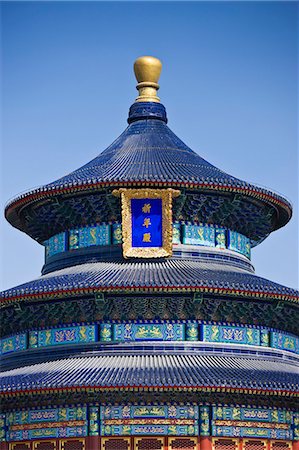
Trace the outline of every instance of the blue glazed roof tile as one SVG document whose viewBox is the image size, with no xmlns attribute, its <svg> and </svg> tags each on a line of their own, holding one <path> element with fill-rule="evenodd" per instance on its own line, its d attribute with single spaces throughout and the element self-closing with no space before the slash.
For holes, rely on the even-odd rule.
<svg viewBox="0 0 299 450">
<path fill-rule="evenodd" d="M 192 354 L 158 354 L 134 354 L 91 356 L 83 356 L 44 362 L 3 372 L 0 377 L 0 391 L 4 392 L 31 389 L 84 386 L 108 387 L 151 386 L 182 386 L 186 387 L 213 386 L 248 388 L 297 391 L 299 386 L 299 373 L 297 364 L 272 359 L 262 360 L 258 358 L 233 355 L 228 356 Z"/>
<path fill-rule="evenodd" d="M 149 288 L 195 288 L 206 287 L 235 290 L 290 296 L 299 299 L 298 291 L 268 280 L 239 268 L 214 263 L 188 260 L 171 260 L 140 262 L 99 262 L 79 265 L 53 272 L 11 289 L 2 292 L 1 297 L 4 299 L 18 296 L 34 294 L 46 294 L 59 291 L 69 291 L 80 288 L 102 289 Z"/>
<path fill-rule="evenodd" d="M 222 186 L 248 189 L 243 195 L 251 195 L 249 191 L 266 195 L 281 202 L 287 210 L 290 218 L 292 208 L 289 202 L 279 195 L 241 180 L 224 172 L 208 162 L 191 149 L 172 132 L 166 124 L 166 113 L 160 110 L 165 108 L 160 104 L 142 104 L 138 103 L 132 105 L 129 118 L 129 125 L 123 133 L 105 150 L 95 158 L 80 168 L 53 182 L 15 198 L 7 207 L 7 211 L 20 200 L 35 194 L 68 188 L 76 186 L 86 186 L 104 183 L 118 183 L 161 182 L 170 186 L 178 184 L 202 184 L 207 187 L 212 186 L 216 190 Z M 144 109 L 143 113 L 134 114 L 134 110 Z M 134 121 L 130 120 L 134 115 Z M 150 114 L 147 109 L 151 109 Z"/>
</svg>

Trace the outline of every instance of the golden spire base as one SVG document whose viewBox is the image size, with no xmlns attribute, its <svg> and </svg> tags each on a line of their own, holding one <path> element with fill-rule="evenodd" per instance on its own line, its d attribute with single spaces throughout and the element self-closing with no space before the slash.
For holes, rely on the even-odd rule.
<svg viewBox="0 0 299 450">
<path fill-rule="evenodd" d="M 138 102 L 160 102 L 157 92 L 159 88 L 158 82 L 162 68 L 162 64 L 160 60 L 154 57 L 150 56 L 144 56 L 137 59 L 134 64 L 134 72 L 138 83 L 136 87 L 139 91 L 139 95 L 135 101 Z"/>
</svg>

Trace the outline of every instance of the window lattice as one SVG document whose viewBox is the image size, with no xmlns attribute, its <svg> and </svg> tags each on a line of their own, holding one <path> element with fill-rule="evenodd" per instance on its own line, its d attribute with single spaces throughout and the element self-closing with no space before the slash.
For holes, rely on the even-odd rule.
<svg viewBox="0 0 299 450">
<path fill-rule="evenodd" d="M 285 441 L 272 441 L 271 444 L 271 450 L 291 450 L 292 446 L 291 442 Z"/>
<path fill-rule="evenodd" d="M 19 443 L 10 443 L 9 446 L 9 450 L 30 450 L 31 448 L 30 442 L 21 442 Z"/>
<path fill-rule="evenodd" d="M 139 439 L 138 437 L 136 448 L 136 450 L 163 450 L 164 446 L 163 439 L 157 438 L 143 438 Z"/>
<path fill-rule="evenodd" d="M 195 450 L 196 448 L 196 441 L 195 439 L 183 438 L 175 438 L 170 440 L 169 441 L 169 449 L 174 450 Z"/>
<path fill-rule="evenodd" d="M 213 450 L 236 450 L 237 447 L 236 442 L 235 440 L 229 439 L 218 439 L 214 441 L 214 443 Z"/>
<path fill-rule="evenodd" d="M 33 449 L 36 450 L 56 450 L 56 442 L 54 441 L 39 441 L 41 442 L 34 443 Z"/>
<path fill-rule="evenodd" d="M 110 439 L 105 441 L 102 446 L 103 450 L 130 450 L 130 442 L 129 444 L 128 440 L 119 438 L 112 438 Z"/>
<path fill-rule="evenodd" d="M 258 440 L 247 440 L 249 441 L 245 441 L 243 445 L 243 450 L 264 450 L 266 449 L 266 445 L 265 442 Z"/>
<path fill-rule="evenodd" d="M 80 439 L 80 440 L 75 439 L 73 440 L 67 440 L 63 441 L 61 448 L 61 450 L 85 450 L 85 445 L 84 440 Z"/>
</svg>

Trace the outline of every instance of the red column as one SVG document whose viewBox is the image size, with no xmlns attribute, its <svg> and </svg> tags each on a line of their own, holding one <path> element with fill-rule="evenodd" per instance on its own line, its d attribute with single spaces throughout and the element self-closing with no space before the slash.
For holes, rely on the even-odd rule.
<svg viewBox="0 0 299 450">
<path fill-rule="evenodd" d="M 292 444 L 292 450 L 299 450 L 299 441 L 293 441 Z"/>
<path fill-rule="evenodd" d="M 207 437 L 201 436 L 200 439 L 200 450 L 212 450 L 212 441 L 211 437 Z"/>
<path fill-rule="evenodd" d="M 8 443 L 6 442 L 0 442 L 0 450 L 8 450 Z"/>
<path fill-rule="evenodd" d="M 86 446 L 86 450 L 100 450 L 100 440 L 99 436 L 87 436 L 85 439 Z"/>
</svg>

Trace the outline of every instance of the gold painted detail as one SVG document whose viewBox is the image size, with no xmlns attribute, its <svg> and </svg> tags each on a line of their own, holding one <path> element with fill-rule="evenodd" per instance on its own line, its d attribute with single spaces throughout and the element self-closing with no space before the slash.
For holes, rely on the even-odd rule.
<svg viewBox="0 0 299 450">
<path fill-rule="evenodd" d="M 157 91 L 159 88 L 158 82 L 162 68 L 162 64 L 160 60 L 154 57 L 150 56 L 144 56 L 137 59 L 134 64 L 134 72 L 138 83 L 136 87 L 139 91 L 139 95 L 135 101 L 138 102 L 161 102 L 157 95 Z"/>
<path fill-rule="evenodd" d="M 130 189 L 122 188 L 111 192 L 116 196 L 121 196 L 122 208 L 123 251 L 123 256 L 126 258 L 132 257 L 145 258 L 154 258 L 167 257 L 172 255 L 172 236 L 173 232 L 172 221 L 172 198 L 180 195 L 180 191 L 169 188 L 170 189 Z M 162 247 L 132 247 L 132 221 L 131 200 L 134 199 L 162 199 Z M 144 222 L 144 228 L 146 231 L 144 234 L 144 242 L 150 242 L 151 236 L 147 231 L 148 221 Z M 145 203 L 143 212 L 150 213 L 150 204 Z"/>
</svg>

